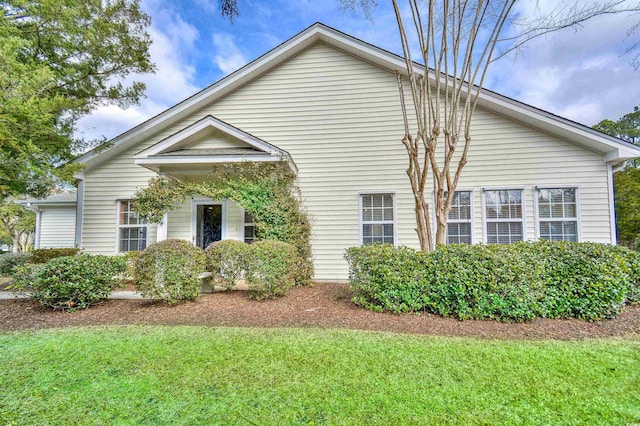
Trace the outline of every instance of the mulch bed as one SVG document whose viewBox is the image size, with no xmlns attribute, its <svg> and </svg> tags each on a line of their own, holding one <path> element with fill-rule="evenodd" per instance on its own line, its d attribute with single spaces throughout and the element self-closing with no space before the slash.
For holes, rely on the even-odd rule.
<svg viewBox="0 0 640 426">
<path fill-rule="evenodd" d="M 145 300 L 111 300 L 89 309 L 72 313 L 58 312 L 47 310 L 28 300 L 0 300 L 0 331 L 6 331 L 80 326 L 129 325 L 135 324 L 154 325 L 187 325 L 265 327 L 303 327 L 356 329 L 418 334 L 505 339 L 552 339 L 569 340 L 613 336 L 640 338 L 640 307 L 627 307 L 618 318 L 599 322 L 589 322 L 577 320 L 553 320 L 539 319 L 526 323 L 502 323 L 495 321 L 456 320 L 426 313 L 397 315 L 388 313 L 375 313 L 349 303 L 349 293 L 347 284 L 321 283 L 311 287 L 294 288 L 285 298 L 261 302 L 249 300 L 243 291 L 223 292 L 201 295 L 196 301 L 170 306 L 162 303 Z"/>
</svg>

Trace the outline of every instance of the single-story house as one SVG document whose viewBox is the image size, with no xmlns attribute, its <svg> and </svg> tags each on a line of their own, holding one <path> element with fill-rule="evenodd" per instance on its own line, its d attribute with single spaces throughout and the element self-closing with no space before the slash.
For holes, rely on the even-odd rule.
<svg viewBox="0 0 640 426">
<path fill-rule="evenodd" d="M 150 243 L 169 238 L 181 238 L 203 247 L 215 239 L 253 240 L 254 230 L 251 217 L 232 201 L 193 198 L 174 209 L 158 224 L 139 223 L 129 204 L 136 191 L 158 174 L 186 178 L 207 175 L 218 163 L 278 161 L 284 157 L 294 169 L 312 228 L 311 243 L 316 280 L 346 280 L 349 268 L 343 257 L 345 248 L 375 242 L 418 247 L 413 198 L 406 172 L 408 158 L 401 140 L 404 130 L 395 72 L 406 68 L 403 58 L 322 24 L 316 23 L 247 65 L 156 116 L 112 139 L 108 149 L 91 151 L 76 160 L 87 166 L 78 179 L 75 195 L 31 202 L 39 211 L 37 237 L 39 247 L 76 246 L 91 254 L 112 254 L 144 249 Z M 509 243 L 522 240 L 544 239 L 616 243 L 612 170 L 628 159 L 640 157 L 640 148 L 563 118 L 490 91 L 483 92 L 473 120 L 473 140 L 448 222 L 449 243 Z"/>
</svg>

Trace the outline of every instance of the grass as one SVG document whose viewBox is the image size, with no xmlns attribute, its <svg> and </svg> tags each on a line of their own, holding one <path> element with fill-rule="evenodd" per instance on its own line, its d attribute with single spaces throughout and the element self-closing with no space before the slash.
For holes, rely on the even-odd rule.
<svg viewBox="0 0 640 426">
<path fill-rule="evenodd" d="M 140 424 L 145 425 L 186 424 L 620 424 L 640 422 L 640 341 L 629 340 L 541 341 L 501 341 L 417 336 L 351 331 L 185 327 L 108 327 L 0 334 L 0 424 Z"/>
</svg>

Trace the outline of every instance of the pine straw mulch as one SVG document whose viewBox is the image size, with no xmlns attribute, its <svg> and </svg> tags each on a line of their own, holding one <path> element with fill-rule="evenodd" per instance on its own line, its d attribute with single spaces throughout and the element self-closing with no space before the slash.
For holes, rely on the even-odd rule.
<svg viewBox="0 0 640 426">
<path fill-rule="evenodd" d="M 82 326 L 127 325 L 186 325 L 264 327 L 303 327 L 357 329 L 403 333 L 505 339 L 550 339 L 569 340 L 613 336 L 640 339 L 640 306 L 627 307 L 616 319 L 594 322 L 576 320 L 555 320 L 539 319 L 525 323 L 504 323 L 493 321 L 458 320 L 425 313 L 405 314 L 375 313 L 356 306 L 349 302 L 348 284 L 321 283 L 311 287 L 294 288 L 285 298 L 261 302 L 249 300 L 244 291 L 222 292 L 201 295 L 196 301 L 170 306 L 162 303 L 145 300 L 109 300 L 100 305 L 74 313 L 56 312 L 45 309 L 33 302 L 25 300 L 0 300 L 0 331 L 5 331 Z"/>
</svg>

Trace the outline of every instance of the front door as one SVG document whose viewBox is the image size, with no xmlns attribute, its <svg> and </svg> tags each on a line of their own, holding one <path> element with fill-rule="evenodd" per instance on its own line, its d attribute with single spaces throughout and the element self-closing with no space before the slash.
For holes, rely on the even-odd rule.
<svg viewBox="0 0 640 426">
<path fill-rule="evenodd" d="M 197 208 L 196 237 L 196 241 L 199 247 L 205 248 L 212 243 L 222 239 L 222 205 L 218 204 L 199 204 Z"/>
</svg>

